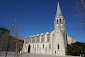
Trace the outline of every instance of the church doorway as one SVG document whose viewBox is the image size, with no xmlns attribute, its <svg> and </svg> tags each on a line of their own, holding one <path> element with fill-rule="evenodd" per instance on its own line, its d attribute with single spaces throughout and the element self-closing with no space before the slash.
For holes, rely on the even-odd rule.
<svg viewBox="0 0 85 57">
<path fill-rule="evenodd" d="M 28 49 L 28 53 L 30 53 L 30 48 L 31 46 L 29 44 Z"/>
</svg>

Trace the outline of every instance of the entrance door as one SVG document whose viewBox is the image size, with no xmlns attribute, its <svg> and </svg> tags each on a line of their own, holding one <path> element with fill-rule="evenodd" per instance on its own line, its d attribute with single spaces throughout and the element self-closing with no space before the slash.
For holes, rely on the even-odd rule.
<svg viewBox="0 0 85 57">
<path fill-rule="evenodd" d="M 30 44 L 28 47 L 28 53 L 30 53 Z"/>
</svg>

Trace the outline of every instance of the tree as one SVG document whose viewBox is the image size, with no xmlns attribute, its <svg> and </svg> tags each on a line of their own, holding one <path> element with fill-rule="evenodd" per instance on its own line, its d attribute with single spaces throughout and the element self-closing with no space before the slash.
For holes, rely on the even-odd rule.
<svg viewBox="0 0 85 57">
<path fill-rule="evenodd" d="M 75 42 L 77 43 L 72 43 L 70 46 L 68 43 L 67 48 L 67 52 L 66 50 L 67 55 L 71 55 L 78 56 L 81 54 L 85 54 L 85 43 L 81 42 Z"/>
</svg>

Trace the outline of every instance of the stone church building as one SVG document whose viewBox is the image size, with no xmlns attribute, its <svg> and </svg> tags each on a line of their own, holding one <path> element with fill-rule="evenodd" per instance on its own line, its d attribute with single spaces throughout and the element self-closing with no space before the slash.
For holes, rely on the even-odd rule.
<svg viewBox="0 0 85 57">
<path fill-rule="evenodd" d="M 65 20 L 61 12 L 60 6 L 58 1 L 57 8 L 57 10 L 54 22 L 54 29 L 51 33 L 47 32 L 45 34 L 43 33 L 35 35 L 29 37 L 24 39 L 24 41 L 22 51 L 25 52 L 36 54 L 45 54 L 52 55 L 61 56 L 65 56 L 66 54 L 66 50 L 67 44 L 70 44 L 75 42 L 75 39 L 71 37 L 71 36 L 66 34 L 66 27 Z"/>
</svg>

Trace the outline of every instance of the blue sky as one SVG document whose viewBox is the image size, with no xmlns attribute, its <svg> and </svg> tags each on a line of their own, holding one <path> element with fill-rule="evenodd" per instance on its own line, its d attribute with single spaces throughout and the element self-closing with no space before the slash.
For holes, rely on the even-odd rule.
<svg viewBox="0 0 85 57">
<path fill-rule="evenodd" d="M 57 7 L 57 5 L 58 1 L 60 2 L 60 4 L 61 10 L 65 20 L 66 24 L 66 33 L 70 35 L 74 38 L 77 40 L 75 41 L 85 42 L 85 32 L 83 28 L 84 27 L 79 27 L 79 25 L 76 25 L 74 24 L 80 22 L 79 18 L 76 15 L 75 17 L 74 10 L 72 10 L 74 2 L 73 0 L 6 0 L 0 0 L 0 27 L 4 26 L 2 27 L 6 28 L 5 27 L 9 29 L 12 29 L 12 24 L 14 21 L 16 19 L 18 31 L 19 33 L 19 37 L 24 39 L 25 37 L 29 37 L 30 35 L 34 35 L 43 33 L 50 32 L 54 30 L 54 21 L 56 13 Z"/>
</svg>

